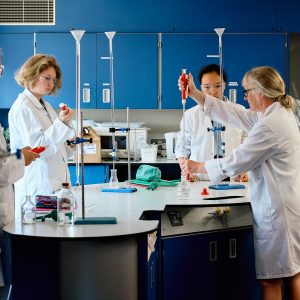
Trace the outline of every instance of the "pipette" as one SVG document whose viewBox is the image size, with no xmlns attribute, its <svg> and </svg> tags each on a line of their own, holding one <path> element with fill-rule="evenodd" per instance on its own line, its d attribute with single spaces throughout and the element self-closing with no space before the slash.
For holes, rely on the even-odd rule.
<svg viewBox="0 0 300 300">
<path fill-rule="evenodd" d="M 186 69 L 182 69 L 181 81 L 183 81 L 184 85 L 184 87 L 186 88 L 182 89 L 181 98 L 182 102 L 183 118 L 182 116 L 183 122 L 183 142 L 185 145 L 185 109 L 186 111 L 185 106 L 188 93 L 188 77 L 186 73 Z M 189 180 L 189 173 L 186 177 L 187 180 Z"/>
<path fill-rule="evenodd" d="M 183 125 L 182 146 L 186 145 L 185 138 L 185 108 L 186 100 L 188 93 L 188 77 L 186 73 L 186 69 L 182 69 L 182 73 L 180 78 L 181 80 L 184 84 L 184 88 L 181 93 L 182 109 L 183 114 L 182 121 Z M 188 199 L 190 195 L 191 190 L 190 188 L 189 175 L 185 176 L 181 176 L 181 181 L 178 185 L 177 192 L 178 196 L 182 199 Z"/>
<path fill-rule="evenodd" d="M 182 100 L 182 104 L 185 106 L 188 90 L 187 92 L 188 87 L 187 82 L 188 77 L 186 73 L 186 69 L 182 69 L 181 81 L 183 81 L 184 85 L 184 87 L 186 88 L 182 89 L 182 97 L 181 95 Z"/>
</svg>

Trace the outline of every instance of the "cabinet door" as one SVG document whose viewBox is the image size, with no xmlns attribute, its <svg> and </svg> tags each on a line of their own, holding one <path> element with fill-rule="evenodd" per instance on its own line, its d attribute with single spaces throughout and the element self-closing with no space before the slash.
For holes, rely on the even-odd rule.
<svg viewBox="0 0 300 300">
<path fill-rule="evenodd" d="M 100 164 L 102 165 L 96 164 L 85 164 L 84 169 L 84 183 L 87 184 L 96 184 L 108 182 L 108 173 L 109 167 L 105 164 Z M 73 165 L 69 165 L 69 167 L 71 182 L 71 183 L 73 187 L 76 183 L 76 165 L 71 164 Z M 80 176 L 80 180 L 81 182 L 81 178 Z M 81 169 L 80 172 L 81 174 Z"/>
<path fill-rule="evenodd" d="M 37 53 L 44 53 L 55 56 L 60 66 L 62 73 L 62 87 L 56 96 L 46 96 L 47 100 L 51 103 L 54 108 L 59 108 L 59 103 L 63 102 L 72 108 L 76 108 L 76 42 L 71 33 L 37 33 Z M 81 57 L 80 70 L 80 83 L 81 87 L 80 94 L 81 103 L 80 104 L 81 108 L 96 108 L 96 34 L 86 33 L 83 36 L 80 42 Z M 82 100 L 83 88 L 90 88 L 90 102 L 83 102 Z"/>
<path fill-rule="evenodd" d="M 34 46 L 33 45 L 33 34 L 0 34 L 0 48 L 2 48 L 3 56 L 3 62 L 2 62 L 5 67 L 3 75 L 0 79 L 0 108 L 10 108 L 13 103 L 16 99 L 19 93 L 25 89 L 18 85 L 14 78 L 16 72 L 21 66 L 33 53 Z"/>
<path fill-rule="evenodd" d="M 114 98 L 114 104 L 115 108 L 123 109 L 128 107 L 132 109 L 150 109 L 157 108 L 157 78 L 158 74 L 157 59 L 157 34 L 118 34 L 117 32 L 112 41 L 113 48 Z M 97 90 L 98 108 L 104 108 L 109 109 L 112 103 L 103 103 L 102 98 L 103 89 L 109 88 L 110 78 L 109 41 L 105 34 L 97 34 L 97 44 L 98 86 Z"/>
<path fill-rule="evenodd" d="M 147 294 L 147 300 L 155 300 L 157 299 L 158 289 L 158 269 L 157 252 L 156 250 L 153 254 L 152 252 L 150 259 L 148 263 L 148 268 L 147 273 L 148 277 Z"/>
<path fill-rule="evenodd" d="M 237 95 L 237 102 L 245 106 L 249 105 L 243 100 L 243 88 L 241 84 L 243 76 L 249 70 L 254 67 L 268 65 L 276 69 L 281 75 L 285 81 L 288 87 L 287 65 L 288 61 L 287 62 L 288 57 L 287 38 L 286 34 L 224 34 L 223 43 L 223 52 L 224 68 L 228 75 L 228 81 L 234 81 L 238 82 Z"/>
<path fill-rule="evenodd" d="M 224 232 L 223 237 L 222 250 L 223 248 L 222 273 L 224 288 L 224 299 L 228 299 L 237 300 L 241 299 L 246 300 L 257 300 L 261 299 L 261 293 L 259 284 L 256 279 L 254 250 L 253 241 L 253 234 L 252 229 L 245 229 L 235 230 Z"/>
<path fill-rule="evenodd" d="M 217 35 L 213 34 L 162 34 L 162 109 L 182 109 L 181 94 L 177 86 L 177 82 L 182 69 L 187 69 L 187 73 L 193 73 L 195 83 L 198 88 L 200 88 L 197 77 L 199 71 L 202 66 L 212 63 L 218 63 L 218 58 L 207 58 L 207 55 L 214 55 L 218 54 L 218 40 Z M 193 107 L 196 103 L 190 98 L 188 98 L 186 104 L 186 108 Z"/>
<path fill-rule="evenodd" d="M 162 108 L 182 108 L 181 95 L 177 87 L 177 80 L 182 68 L 187 68 L 187 72 L 193 74 L 196 86 L 199 87 L 198 78 L 199 70 L 205 65 L 213 63 L 219 64 L 219 57 L 208 58 L 207 55 L 218 55 L 219 43 L 217 34 L 163 34 L 162 39 L 163 44 L 162 49 Z M 239 83 L 237 101 L 243 105 L 247 106 L 247 103 L 243 100 L 241 83 L 244 73 L 253 67 L 263 65 L 270 65 L 278 70 L 288 85 L 287 78 L 287 53 L 286 34 L 228 34 L 224 33 L 222 37 L 223 53 L 223 65 L 228 77 L 228 81 L 235 81 Z M 186 108 L 196 105 L 194 101 L 188 98 Z M 225 95 L 228 95 L 228 86 L 225 91 Z"/>
<path fill-rule="evenodd" d="M 221 256 L 220 233 L 210 233 L 206 234 L 199 234 L 187 236 L 182 236 L 162 239 L 163 260 L 162 265 L 162 299 L 166 300 L 199 299 L 208 299 L 213 300 L 222 299 L 223 290 L 219 285 L 221 278 L 221 272 L 219 272 L 221 264 Z"/>
</svg>

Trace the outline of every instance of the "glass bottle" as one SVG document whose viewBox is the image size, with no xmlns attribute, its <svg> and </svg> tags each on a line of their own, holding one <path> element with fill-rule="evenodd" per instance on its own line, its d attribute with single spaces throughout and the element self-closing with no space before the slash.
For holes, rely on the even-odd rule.
<svg viewBox="0 0 300 300">
<path fill-rule="evenodd" d="M 23 224 L 34 224 L 36 220 L 36 207 L 34 203 L 32 202 L 31 197 L 30 195 L 26 195 L 23 203 L 21 206 L 21 220 Z"/>
<path fill-rule="evenodd" d="M 57 221 L 59 226 L 69 226 L 74 224 L 74 212 L 75 206 L 74 195 L 70 189 L 69 183 L 62 183 L 62 187 L 60 191 L 58 192 L 57 197 Z"/>
<path fill-rule="evenodd" d="M 177 194 L 178 198 L 183 200 L 185 199 L 189 199 L 191 195 L 191 188 L 190 183 L 186 178 L 185 176 L 181 176 L 181 180 L 177 187 Z"/>
<path fill-rule="evenodd" d="M 117 174 L 117 169 L 111 169 L 110 172 L 111 170 L 111 174 L 109 184 L 109 188 L 113 188 L 117 189 L 119 188 L 119 184 Z"/>
</svg>

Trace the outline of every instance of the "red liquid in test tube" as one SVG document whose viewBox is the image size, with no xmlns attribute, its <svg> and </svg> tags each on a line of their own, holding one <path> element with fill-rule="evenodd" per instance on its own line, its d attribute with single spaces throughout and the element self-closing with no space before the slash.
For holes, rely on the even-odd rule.
<svg viewBox="0 0 300 300">
<path fill-rule="evenodd" d="M 62 110 L 64 111 L 68 108 L 66 104 L 62 103 L 60 103 L 59 106 L 61 109 Z"/>
<path fill-rule="evenodd" d="M 32 149 L 29 150 L 33 152 L 40 154 L 39 153 L 43 152 L 46 148 L 45 146 L 38 146 L 40 147 L 36 147 Z"/>
</svg>

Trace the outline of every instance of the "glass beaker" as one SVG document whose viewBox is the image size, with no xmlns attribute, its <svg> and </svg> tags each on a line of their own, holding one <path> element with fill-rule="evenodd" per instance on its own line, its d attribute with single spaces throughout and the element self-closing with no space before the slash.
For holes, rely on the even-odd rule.
<svg viewBox="0 0 300 300">
<path fill-rule="evenodd" d="M 111 174 L 109 183 L 109 187 L 112 188 L 118 189 L 119 188 L 119 184 L 117 174 L 117 169 L 111 169 L 110 172 L 111 170 Z"/>
<path fill-rule="evenodd" d="M 186 178 L 185 176 L 181 176 L 181 180 L 179 184 L 178 185 L 177 190 L 177 194 L 178 198 L 183 200 L 186 199 L 190 199 L 191 195 L 191 188 L 190 183 Z"/>
</svg>

